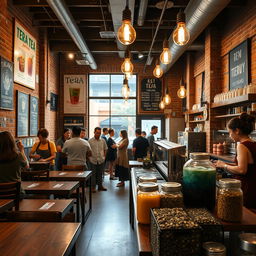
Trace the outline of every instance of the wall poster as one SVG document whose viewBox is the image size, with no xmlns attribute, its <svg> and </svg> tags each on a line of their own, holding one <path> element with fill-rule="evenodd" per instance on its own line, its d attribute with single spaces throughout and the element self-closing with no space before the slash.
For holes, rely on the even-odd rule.
<svg viewBox="0 0 256 256">
<path fill-rule="evenodd" d="M 0 57 L 0 108 L 3 109 L 9 110 L 13 110 L 13 64 L 14 63 L 10 62 L 2 57 Z"/>
<path fill-rule="evenodd" d="M 20 84 L 28 87 L 35 90 L 36 76 L 36 59 L 37 41 L 19 22 L 15 21 L 14 44 L 14 81 Z"/>
<path fill-rule="evenodd" d="M 29 134 L 29 129 L 28 125 L 29 121 L 29 95 L 21 92 L 19 91 L 17 91 L 17 137 L 21 137 L 28 136 Z"/>
<path fill-rule="evenodd" d="M 38 128 L 38 118 L 39 106 L 38 102 L 39 102 L 37 97 L 31 96 L 30 97 L 30 136 L 37 136 Z"/>
<path fill-rule="evenodd" d="M 53 111 L 57 111 L 58 105 L 58 95 L 51 92 L 50 95 L 50 110 Z"/>
<path fill-rule="evenodd" d="M 69 113 L 76 114 L 74 113 L 84 114 L 86 106 L 85 102 L 86 96 L 86 76 L 84 75 L 64 75 L 64 113 L 67 114 L 71 114 Z"/>
</svg>

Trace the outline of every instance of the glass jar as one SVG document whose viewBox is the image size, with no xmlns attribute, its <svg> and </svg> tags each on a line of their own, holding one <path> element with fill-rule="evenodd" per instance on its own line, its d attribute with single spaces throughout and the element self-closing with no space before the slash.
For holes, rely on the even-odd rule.
<svg viewBox="0 0 256 256">
<path fill-rule="evenodd" d="M 180 183 L 172 182 L 167 182 L 162 184 L 161 183 L 160 202 L 160 207 L 163 208 L 177 208 L 175 207 L 181 208 L 179 207 L 183 208 L 184 206 L 183 199 L 183 195 L 181 191 L 181 185 Z"/>
<path fill-rule="evenodd" d="M 150 182 L 157 183 L 157 178 L 154 176 L 140 176 L 138 180 L 139 183 L 141 183 L 148 182 L 146 183 Z"/>
<path fill-rule="evenodd" d="M 193 207 L 206 207 L 210 210 L 214 209 L 215 205 L 216 180 L 216 169 L 210 160 L 209 154 L 205 153 L 190 153 L 190 158 L 185 164 L 183 168 L 183 185 L 184 201 L 186 206 Z"/>
<path fill-rule="evenodd" d="M 209 256 L 226 256 L 226 249 L 224 245 L 220 243 L 216 242 L 205 242 L 204 244 L 203 242 L 203 246 L 202 244 L 204 254 L 202 255 Z"/>
<path fill-rule="evenodd" d="M 160 207 L 160 194 L 158 190 L 158 183 L 149 182 L 147 183 L 139 183 L 138 186 L 139 192 L 138 190 L 137 197 L 137 219 L 139 223 L 144 224 L 150 224 L 150 209 L 152 208 L 156 208 Z"/>
<path fill-rule="evenodd" d="M 239 235 L 240 241 L 240 256 L 255 256 L 256 254 L 256 234 L 254 233 L 244 233 Z"/>
<path fill-rule="evenodd" d="M 220 179 L 219 182 L 219 186 L 217 198 L 217 217 L 225 221 L 232 222 L 239 222 L 242 220 L 243 202 L 243 193 L 241 189 L 241 181 L 236 179 L 231 179 L 225 178 L 227 179 Z"/>
</svg>

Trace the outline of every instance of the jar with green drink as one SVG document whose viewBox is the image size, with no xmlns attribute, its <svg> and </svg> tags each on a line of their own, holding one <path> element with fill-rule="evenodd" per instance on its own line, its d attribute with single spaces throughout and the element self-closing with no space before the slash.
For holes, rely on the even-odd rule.
<svg viewBox="0 0 256 256">
<path fill-rule="evenodd" d="M 210 159 L 209 154 L 205 153 L 191 153 L 190 158 L 185 164 L 183 168 L 183 182 L 184 202 L 187 207 L 205 207 L 209 209 L 209 210 L 213 210 L 215 206 L 216 188 L 216 170 L 215 166 L 211 163 Z"/>
</svg>

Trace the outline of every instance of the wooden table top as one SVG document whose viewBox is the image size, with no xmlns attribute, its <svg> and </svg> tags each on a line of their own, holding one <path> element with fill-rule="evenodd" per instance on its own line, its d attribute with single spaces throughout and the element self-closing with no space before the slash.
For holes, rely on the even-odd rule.
<svg viewBox="0 0 256 256">
<path fill-rule="evenodd" d="M 12 208 L 15 204 L 14 205 L 14 200 L 10 199 L 0 199 L 0 213 L 2 213 Z"/>
<path fill-rule="evenodd" d="M 58 256 L 69 255 L 80 233 L 81 229 L 81 223 L 59 223 L 23 222 L 13 223 L 7 222 L 9 223 L 0 223 L 0 255 L 17 256 L 17 255 L 36 256 L 40 256 L 51 255 Z"/>
<path fill-rule="evenodd" d="M 92 171 L 50 171 L 49 174 L 49 178 L 52 180 L 56 179 L 54 180 L 78 181 L 84 181 L 88 180 L 91 176 L 92 175 Z"/>
<path fill-rule="evenodd" d="M 22 181 L 21 184 L 22 188 L 27 192 L 25 193 L 44 194 L 58 194 L 58 195 L 62 194 L 66 194 L 71 193 L 76 189 L 79 187 L 79 182 L 69 181 L 63 181 L 59 182 L 55 181 Z"/>
</svg>

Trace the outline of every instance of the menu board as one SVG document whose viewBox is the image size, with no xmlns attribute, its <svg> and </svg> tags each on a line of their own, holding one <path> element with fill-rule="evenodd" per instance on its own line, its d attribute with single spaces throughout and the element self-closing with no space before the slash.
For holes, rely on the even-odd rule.
<svg viewBox="0 0 256 256">
<path fill-rule="evenodd" d="M 84 127 L 84 116 L 64 116 L 64 128 L 68 128 L 71 129 L 75 126 Z"/>
<path fill-rule="evenodd" d="M 162 81 L 156 78 L 146 78 L 141 80 L 140 89 L 140 105 L 140 112 L 158 112 L 162 111 L 159 107 L 160 99 L 161 101 L 162 91 Z"/>
<path fill-rule="evenodd" d="M 29 130 L 28 126 L 29 116 L 29 107 L 28 109 L 29 103 L 29 95 L 21 92 L 17 91 L 17 137 L 28 136 Z"/>
<path fill-rule="evenodd" d="M 30 136 L 36 136 L 38 131 L 38 98 L 33 96 L 30 96 Z"/>
<path fill-rule="evenodd" d="M 58 95 L 51 92 L 50 95 L 50 110 L 55 111 L 57 111 L 58 105 Z"/>
</svg>

